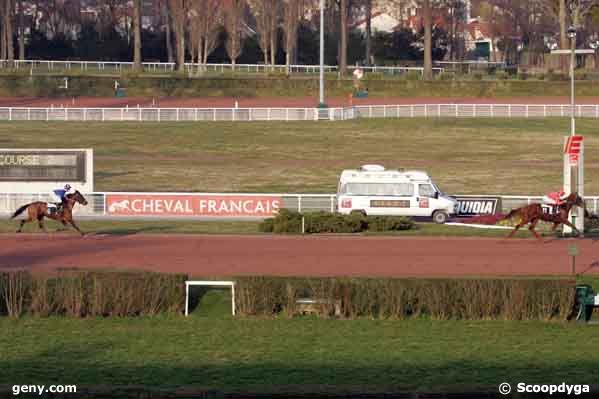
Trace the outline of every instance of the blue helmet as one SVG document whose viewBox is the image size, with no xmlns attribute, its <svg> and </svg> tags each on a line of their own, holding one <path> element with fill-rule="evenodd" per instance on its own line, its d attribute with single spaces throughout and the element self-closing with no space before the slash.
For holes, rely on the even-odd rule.
<svg viewBox="0 0 599 399">
<path fill-rule="evenodd" d="M 72 188 L 71 187 L 70 184 L 66 184 L 64 187 L 65 190 L 68 191 Z"/>
</svg>

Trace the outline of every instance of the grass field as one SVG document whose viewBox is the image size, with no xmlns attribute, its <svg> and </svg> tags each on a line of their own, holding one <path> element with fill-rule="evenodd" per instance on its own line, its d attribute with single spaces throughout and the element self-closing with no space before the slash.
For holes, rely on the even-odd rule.
<svg viewBox="0 0 599 399">
<path fill-rule="evenodd" d="M 166 220 L 144 221 L 117 221 L 113 220 L 89 221 L 78 221 L 79 227 L 86 232 L 94 234 L 112 234 L 117 235 L 140 234 L 262 234 L 259 229 L 259 222 L 225 221 L 170 221 Z M 505 237 L 509 232 L 508 230 L 480 229 L 469 227 L 442 225 L 431 223 L 416 223 L 416 227 L 411 230 L 392 232 L 366 232 L 365 235 L 431 236 L 498 237 Z M 0 225 L 0 233 L 14 233 L 19 225 L 19 221 L 9 221 L 1 220 Z M 38 233 L 43 234 L 35 223 L 30 223 L 23 228 L 23 233 Z M 545 236 L 550 236 L 549 228 L 551 224 L 539 223 L 538 232 Z M 45 222 L 47 229 L 51 232 L 55 231 L 62 226 L 50 219 Z M 528 238 L 533 236 L 524 228 L 514 236 Z M 76 234 L 71 228 L 69 232 Z M 586 233 L 587 237 L 594 235 Z"/>
<path fill-rule="evenodd" d="M 124 386 L 171 390 L 184 387 L 186 391 L 309 393 L 314 392 L 354 393 L 377 392 L 434 392 L 495 391 L 500 382 L 593 384 L 597 382 L 596 366 L 599 361 L 599 352 L 581 349 L 599 346 L 598 328 L 564 323 L 483 321 L 479 322 L 418 320 L 402 321 L 291 319 L 235 319 L 214 313 L 194 314 L 190 318 L 176 317 L 109 319 L 24 318 L 19 320 L 0 318 L 0 385 L 70 383 L 81 387 L 100 386 L 114 390 Z"/>
<path fill-rule="evenodd" d="M 95 186 L 97 191 L 168 191 L 334 193 L 341 170 L 367 163 L 379 163 L 391 167 L 424 169 L 429 172 L 444 191 L 457 194 L 542 194 L 561 186 L 562 164 L 562 138 L 569 130 L 569 120 L 563 119 L 523 120 L 489 119 L 383 119 L 327 123 L 183 123 L 171 124 L 143 123 L 1 123 L 0 148 L 93 148 L 95 152 Z M 599 193 L 599 173 L 594 155 L 599 144 L 599 131 L 596 120 L 587 119 L 578 121 L 578 132 L 585 135 L 586 161 L 586 194 Z"/>
</svg>

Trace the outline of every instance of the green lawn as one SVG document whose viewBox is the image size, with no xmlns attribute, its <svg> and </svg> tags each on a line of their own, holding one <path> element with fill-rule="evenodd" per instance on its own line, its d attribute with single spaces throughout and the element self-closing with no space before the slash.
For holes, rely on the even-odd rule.
<svg viewBox="0 0 599 399">
<path fill-rule="evenodd" d="M 120 221 L 113 220 L 91 221 L 78 221 L 79 227 L 86 232 L 96 234 L 112 234 L 117 235 L 138 234 L 266 234 L 259 231 L 260 222 L 252 221 L 245 222 L 237 221 L 174 221 L 164 220 Z M 436 236 L 506 237 L 510 230 L 488 229 L 443 225 L 431 223 L 416 223 L 416 227 L 412 230 L 393 232 L 366 232 L 367 235 Z M 10 221 L 0 220 L 0 233 L 14 233 L 19 225 L 19 221 Z M 35 223 L 29 223 L 23 229 L 23 233 L 38 233 L 43 234 Z M 45 220 L 46 227 L 51 232 L 55 231 L 62 226 L 51 220 Z M 549 236 L 549 224 L 540 223 L 538 229 L 540 234 Z M 515 237 L 531 238 L 532 236 L 527 229 L 522 229 Z M 76 234 L 75 230 L 69 229 L 71 233 Z"/>
<path fill-rule="evenodd" d="M 168 191 L 334 193 L 341 170 L 367 163 L 380 163 L 389 167 L 416 168 L 428 171 L 443 190 L 450 193 L 542 194 L 561 185 L 562 166 L 562 138 L 569 130 L 569 120 L 563 119 L 523 120 L 491 119 L 383 119 L 327 123 L 164 123 L 1 123 L 0 148 L 93 148 L 95 152 L 95 186 L 97 191 Z M 596 120 L 587 119 L 578 121 L 578 131 L 586 136 L 586 194 L 599 193 L 599 169 L 595 168 L 594 149 L 599 146 L 599 134 Z"/>
<path fill-rule="evenodd" d="M 597 383 L 596 366 L 599 362 L 599 352 L 585 349 L 599 346 L 597 327 L 560 323 L 483 321 L 479 322 L 419 320 L 403 321 L 288 319 L 261 320 L 193 316 L 126 319 L 45 319 L 27 318 L 19 320 L 0 319 L 0 385 L 65 383 L 86 386 L 142 386 L 148 389 L 206 389 L 229 392 L 366 392 L 495 390 L 499 382 L 554 383 Z"/>
</svg>

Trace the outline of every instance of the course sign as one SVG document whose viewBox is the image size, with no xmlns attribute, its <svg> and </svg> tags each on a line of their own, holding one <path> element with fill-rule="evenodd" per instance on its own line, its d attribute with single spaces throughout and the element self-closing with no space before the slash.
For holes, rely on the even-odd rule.
<svg viewBox="0 0 599 399">
<path fill-rule="evenodd" d="M 501 210 L 501 201 L 500 197 L 471 197 L 465 196 L 463 197 L 455 197 L 458 202 L 457 216 L 468 216 L 489 215 L 498 214 Z"/>
<path fill-rule="evenodd" d="M 105 209 L 107 215 L 118 216 L 197 217 L 273 217 L 281 207 L 282 199 L 278 196 L 256 195 L 188 194 L 151 194 L 106 194 Z"/>
<path fill-rule="evenodd" d="M 573 136 L 569 136 L 566 141 L 566 144 L 564 149 L 564 153 L 569 155 L 570 166 L 576 166 L 578 163 L 581 147 L 583 140 L 583 136 L 579 135 L 575 135 Z"/>
</svg>

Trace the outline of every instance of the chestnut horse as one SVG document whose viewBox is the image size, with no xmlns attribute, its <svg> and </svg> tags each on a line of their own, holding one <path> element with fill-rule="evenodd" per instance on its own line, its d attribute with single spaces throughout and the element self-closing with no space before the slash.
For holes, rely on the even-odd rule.
<svg viewBox="0 0 599 399">
<path fill-rule="evenodd" d="M 551 230 L 553 233 L 560 224 L 564 224 L 570 227 L 580 236 L 580 231 L 568 220 L 568 216 L 573 206 L 578 206 L 584 209 L 586 214 L 585 205 L 583 199 L 576 193 L 571 193 L 564 201 L 561 205 L 557 206 L 558 214 L 548 214 L 544 212 L 541 204 L 535 203 L 519 208 L 513 210 L 501 219 L 504 220 L 516 215 L 520 216 L 521 220 L 510 233 L 507 238 L 512 237 L 523 225 L 530 224 L 529 229 L 537 239 L 541 239 L 535 228 L 539 220 L 554 223 Z"/>
<path fill-rule="evenodd" d="M 86 206 L 89 203 L 79 191 L 74 192 L 76 193 L 66 195 L 62 205 L 62 209 L 58 212 L 50 213 L 46 202 L 39 201 L 27 204 L 21 207 L 12 215 L 10 219 L 13 219 L 22 213 L 26 210 L 28 211 L 28 218 L 21 221 L 20 226 L 16 233 L 20 233 L 25 223 L 37 220 L 40 229 L 47 233 L 43 221 L 44 217 L 59 221 L 66 227 L 70 223 L 81 235 L 85 235 L 74 222 L 72 211 L 76 202 Z"/>
</svg>

